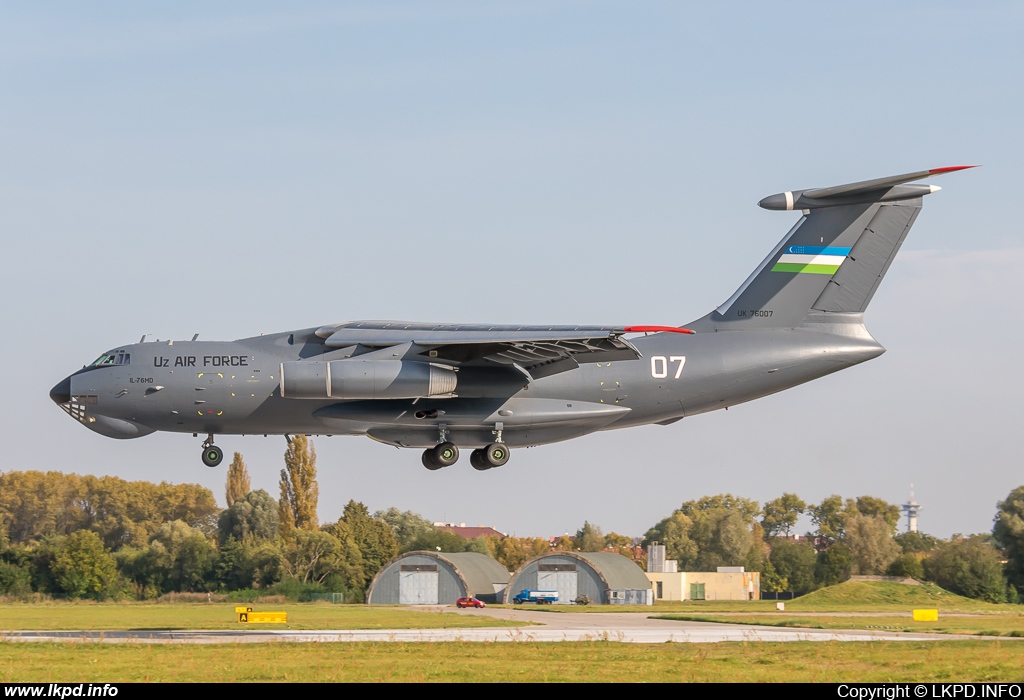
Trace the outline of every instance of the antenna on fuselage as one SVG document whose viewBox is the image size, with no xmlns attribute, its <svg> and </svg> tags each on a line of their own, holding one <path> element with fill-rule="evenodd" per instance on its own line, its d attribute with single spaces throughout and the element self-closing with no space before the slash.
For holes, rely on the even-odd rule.
<svg viewBox="0 0 1024 700">
<path fill-rule="evenodd" d="M 195 333 L 192 338 L 192 342 L 196 341 L 199 336 L 199 333 Z"/>
<path fill-rule="evenodd" d="M 146 342 L 146 338 L 147 338 L 149 334 L 147 333 L 148 334 L 143 334 L 139 342 L 140 344 Z"/>
</svg>

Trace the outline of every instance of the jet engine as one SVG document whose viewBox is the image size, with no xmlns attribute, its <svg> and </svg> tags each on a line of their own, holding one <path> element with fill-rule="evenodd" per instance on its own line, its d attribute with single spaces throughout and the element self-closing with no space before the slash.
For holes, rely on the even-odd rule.
<svg viewBox="0 0 1024 700">
<path fill-rule="evenodd" d="M 348 359 L 327 362 L 305 361 L 286 362 L 281 364 L 280 385 L 282 398 L 305 399 L 406 399 L 422 397 L 447 397 L 453 395 L 457 382 L 456 372 L 451 368 L 424 362 L 412 362 L 397 360 L 369 360 Z"/>
</svg>

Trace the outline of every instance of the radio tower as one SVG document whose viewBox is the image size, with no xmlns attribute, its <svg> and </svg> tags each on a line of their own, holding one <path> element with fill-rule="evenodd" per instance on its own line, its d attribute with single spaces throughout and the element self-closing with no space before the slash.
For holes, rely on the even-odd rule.
<svg viewBox="0 0 1024 700">
<path fill-rule="evenodd" d="M 907 532 L 917 532 L 917 521 L 918 515 L 923 506 L 917 503 L 914 497 L 913 484 L 911 484 L 910 497 L 909 501 L 901 506 L 901 510 L 907 515 Z"/>
</svg>

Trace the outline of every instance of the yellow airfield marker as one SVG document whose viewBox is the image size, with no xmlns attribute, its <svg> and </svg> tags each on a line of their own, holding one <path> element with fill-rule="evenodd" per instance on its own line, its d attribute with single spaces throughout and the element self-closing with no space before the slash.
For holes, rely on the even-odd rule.
<svg viewBox="0 0 1024 700">
<path fill-rule="evenodd" d="M 913 619 L 916 621 L 938 621 L 938 609 L 915 609 L 913 612 Z"/>
<path fill-rule="evenodd" d="M 251 607 L 243 606 L 237 606 L 235 609 L 238 619 L 238 623 L 247 623 L 251 624 L 258 623 L 287 623 L 287 612 L 253 611 Z"/>
</svg>

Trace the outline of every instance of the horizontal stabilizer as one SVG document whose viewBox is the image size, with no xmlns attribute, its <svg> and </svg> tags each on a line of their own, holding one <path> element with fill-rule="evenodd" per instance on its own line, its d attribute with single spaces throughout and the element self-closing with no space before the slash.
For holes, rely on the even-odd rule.
<svg viewBox="0 0 1024 700">
<path fill-rule="evenodd" d="M 916 198 L 938 191 L 939 187 L 928 185 L 907 185 L 907 183 L 933 176 L 978 166 L 951 166 L 829 187 L 790 191 L 769 196 L 759 202 L 760 207 L 771 210 L 798 210 L 877 202 L 892 202 Z"/>
</svg>

